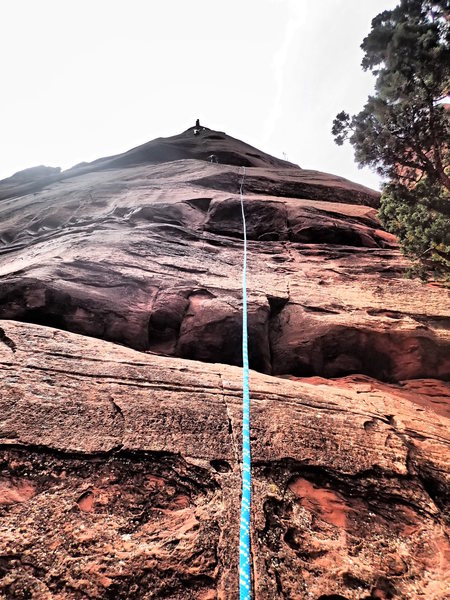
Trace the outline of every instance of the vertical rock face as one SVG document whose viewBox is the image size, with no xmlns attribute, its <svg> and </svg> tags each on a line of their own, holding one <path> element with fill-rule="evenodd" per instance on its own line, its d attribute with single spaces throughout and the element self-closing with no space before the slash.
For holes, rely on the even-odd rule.
<svg viewBox="0 0 450 600">
<path fill-rule="evenodd" d="M 252 550 L 255 598 L 333 600 L 446 597 L 448 561 L 449 401 L 450 347 L 448 291 L 404 278 L 405 265 L 393 237 L 381 230 L 376 215 L 377 193 L 337 177 L 303 169 L 269 156 L 222 133 L 203 128 L 198 136 L 189 131 L 67 171 L 13 177 L 0 183 L 0 598 L 188 598 L 237 598 L 241 417 L 242 226 L 239 199 L 239 166 L 246 166 L 244 190 L 248 240 L 249 333 L 253 471 Z"/>
</svg>

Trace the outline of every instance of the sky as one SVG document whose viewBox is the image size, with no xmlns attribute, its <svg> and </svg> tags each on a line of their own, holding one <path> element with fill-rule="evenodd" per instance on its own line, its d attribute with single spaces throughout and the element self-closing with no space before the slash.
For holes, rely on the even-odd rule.
<svg viewBox="0 0 450 600">
<path fill-rule="evenodd" d="M 286 158 L 300 167 L 334 173 L 378 190 L 381 178 L 367 169 L 360 170 L 354 162 L 352 147 L 335 145 L 331 133 L 332 119 L 343 109 L 352 114 L 360 111 L 373 88 L 374 77 L 362 71 L 360 43 L 370 30 L 371 20 L 378 13 L 396 6 L 398 0 L 63 0 L 3 0 L 0 4 L 0 82 L 0 180 L 22 169 L 42 164 L 66 169 L 80 162 L 122 152 L 155 138 L 172 136 L 194 125 L 197 118 L 206 126 L 229 134 L 279 158 Z"/>
</svg>

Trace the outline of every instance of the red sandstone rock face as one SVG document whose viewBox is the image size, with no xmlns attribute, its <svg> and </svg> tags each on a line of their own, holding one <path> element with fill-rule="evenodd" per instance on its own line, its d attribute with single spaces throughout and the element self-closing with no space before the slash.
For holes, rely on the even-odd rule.
<svg viewBox="0 0 450 600">
<path fill-rule="evenodd" d="M 4 597 L 69 598 L 234 598 L 237 594 L 238 527 L 240 474 L 241 372 L 239 368 L 144 354 L 102 341 L 36 325 L 2 321 L 5 337 L 15 343 L 15 352 L 5 344 L 0 345 L 1 398 L 0 503 L 0 584 Z M 428 380 L 388 387 L 368 378 L 285 380 L 252 372 L 253 526 L 251 531 L 256 598 L 322 598 L 339 594 L 345 598 L 411 598 L 444 598 L 448 545 L 444 531 L 448 484 L 448 421 L 435 406 L 436 397 L 448 400 L 448 385 Z M 422 403 L 413 400 L 419 387 Z"/>
<path fill-rule="evenodd" d="M 152 142 L 122 155 L 31 181 L 0 183 L 0 319 L 0 337 L 0 598 L 234 598 L 237 594 L 240 429 L 242 228 L 238 193 L 240 177 L 237 165 L 247 166 L 244 188 L 249 246 L 249 335 L 252 398 L 253 504 L 252 538 L 255 594 L 257 599 L 445 598 L 448 548 L 444 532 L 448 496 L 449 302 L 447 291 L 403 278 L 405 266 L 393 237 L 382 231 L 376 217 L 377 194 L 334 176 L 299 169 L 211 129 L 194 136 L 191 130 L 178 136 Z M 206 161 L 214 152 L 222 165 Z"/>
</svg>

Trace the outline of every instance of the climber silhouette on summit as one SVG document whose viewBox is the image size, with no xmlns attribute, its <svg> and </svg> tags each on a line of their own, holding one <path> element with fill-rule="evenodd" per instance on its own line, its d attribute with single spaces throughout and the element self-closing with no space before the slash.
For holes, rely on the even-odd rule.
<svg viewBox="0 0 450 600">
<path fill-rule="evenodd" d="M 196 123 L 193 132 L 195 136 L 200 135 L 198 134 L 202 131 L 205 131 L 205 127 L 202 127 L 200 124 L 200 120 L 198 119 L 197 118 Z"/>
</svg>

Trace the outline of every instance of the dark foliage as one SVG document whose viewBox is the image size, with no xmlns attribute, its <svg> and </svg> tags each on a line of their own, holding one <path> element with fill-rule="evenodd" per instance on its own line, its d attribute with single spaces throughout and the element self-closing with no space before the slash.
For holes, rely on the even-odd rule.
<svg viewBox="0 0 450 600">
<path fill-rule="evenodd" d="M 407 255 L 416 259 L 422 264 L 422 269 L 442 272 L 449 268 L 448 243 L 444 235 L 445 228 L 450 226 L 446 206 L 450 201 L 450 109 L 445 103 L 450 91 L 450 0 L 402 0 L 395 9 L 381 13 L 373 19 L 371 31 L 361 45 L 365 53 L 362 63 L 363 70 L 369 70 L 377 77 L 375 94 L 369 97 L 362 111 L 353 117 L 343 111 L 336 116 L 332 130 L 336 143 L 340 146 L 347 138 L 354 147 L 356 160 L 360 166 L 369 166 L 390 180 L 382 196 L 381 217 L 387 228 L 398 235 L 402 247 Z"/>
</svg>

